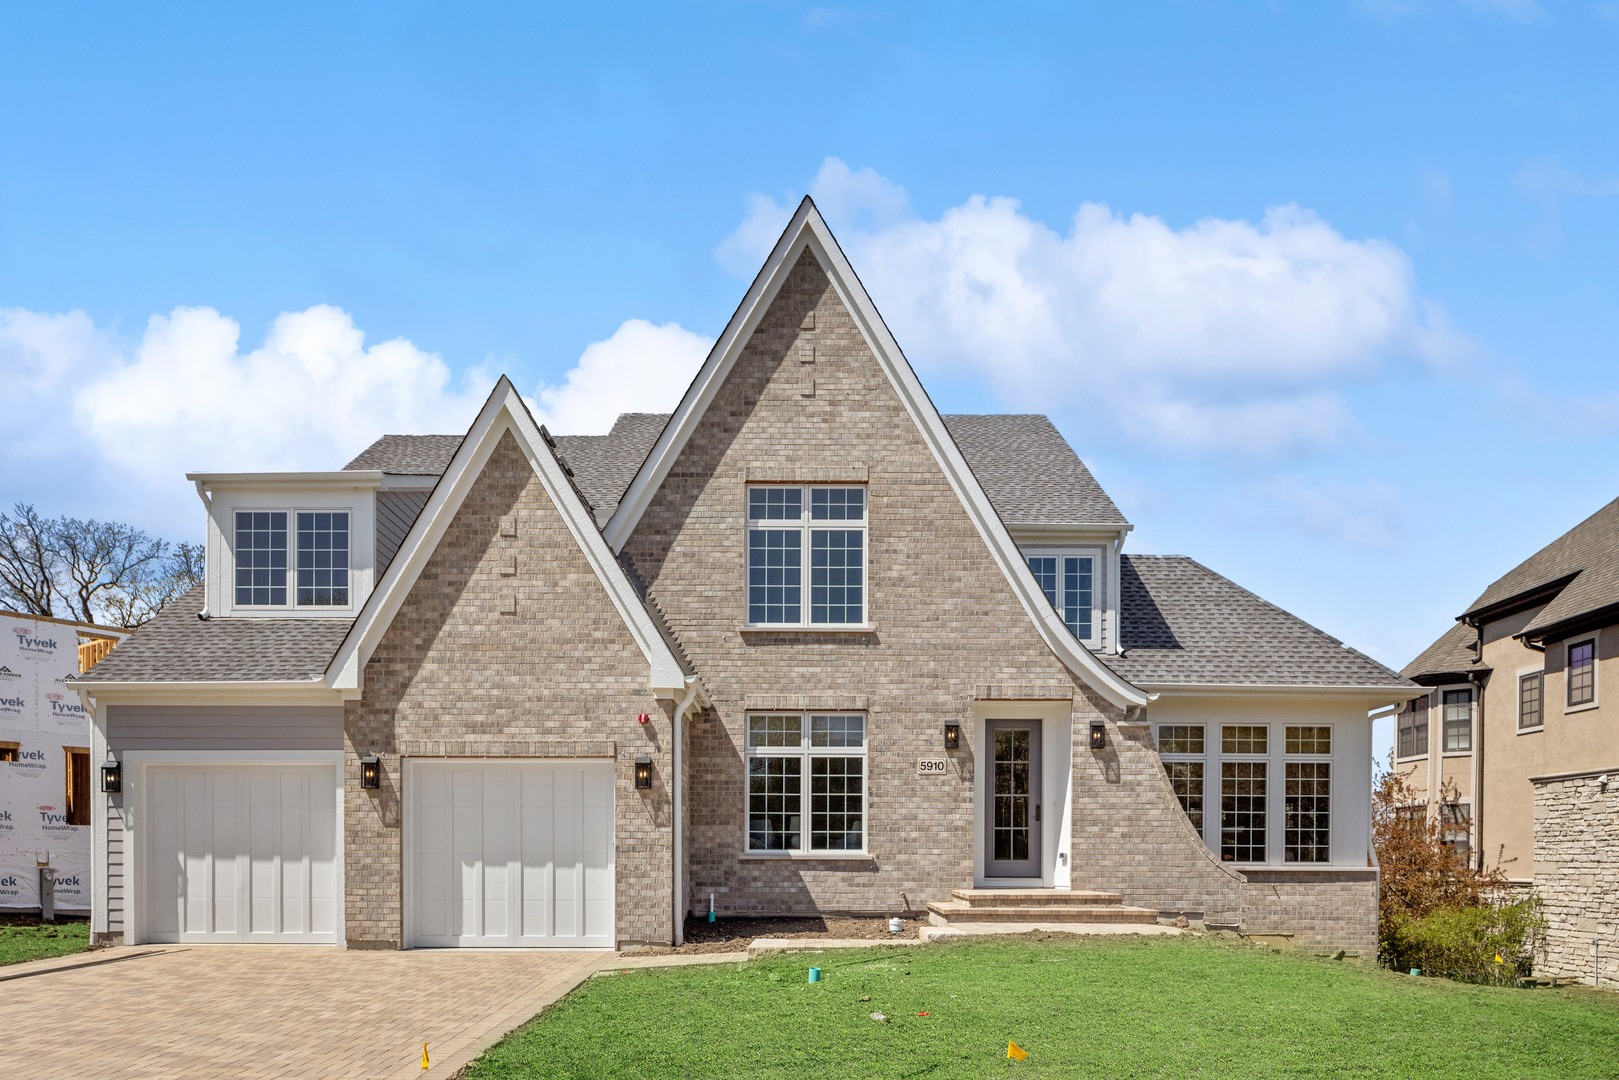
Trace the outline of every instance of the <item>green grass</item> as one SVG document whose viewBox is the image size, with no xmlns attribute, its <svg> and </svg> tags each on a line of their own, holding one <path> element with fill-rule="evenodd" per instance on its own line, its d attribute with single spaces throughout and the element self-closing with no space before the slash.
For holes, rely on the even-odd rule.
<svg viewBox="0 0 1619 1080">
<path fill-rule="evenodd" d="M 1006 939 L 779 956 L 738 965 L 651 969 L 597 977 L 487 1052 L 464 1074 L 470 1080 L 546 1077 L 972 1077 L 1002 1074 L 1075 1077 L 1495 1076 L 1560 1078 L 1614 1076 L 1619 1069 L 1619 996 L 1580 989 L 1519 990 L 1477 987 L 1362 968 L 1213 939 L 1101 938 L 1037 942 Z M 1009 1038 L 1030 1052 L 1016 1065 L 1005 1058 Z M 821 984 L 805 982 L 811 963 L 824 969 Z M 869 1019 L 878 1010 L 891 1018 L 885 1025 Z"/>
<path fill-rule="evenodd" d="M 89 925 L 87 921 L 74 920 L 51 925 L 14 925 L 0 924 L 0 966 L 76 953 L 89 947 Z"/>
</svg>

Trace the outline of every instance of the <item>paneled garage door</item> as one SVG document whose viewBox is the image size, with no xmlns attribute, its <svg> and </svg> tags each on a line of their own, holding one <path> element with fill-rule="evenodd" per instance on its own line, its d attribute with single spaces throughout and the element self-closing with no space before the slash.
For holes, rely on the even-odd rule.
<svg viewBox="0 0 1619 1080">
<path fill-rule="evenodd" d="M 285 764 L 267 765 L 147 765 L 144 770 L 144 822 L 136 822 L 144 842 L 144 941 L 160 942 L 336 943 L 338 911 L 337 838 L 338 808 L 337 768 L 334 764 Z"/>
<path fill-rule="evenodd" d="M 613 766 L 610 762 L 472 761 L 412 761 L 407 781 L 410 792 L 410 945 L 432 947 L 608 947 L 614 946 Z"/>
</svg>

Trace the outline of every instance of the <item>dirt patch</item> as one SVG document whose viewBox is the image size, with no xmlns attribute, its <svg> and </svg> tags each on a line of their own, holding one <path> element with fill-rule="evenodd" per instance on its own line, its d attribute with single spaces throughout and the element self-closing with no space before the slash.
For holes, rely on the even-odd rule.
<svg viewBox="0 0 1619 1080">
<path fill-rule="evenodd" d="M 743 951 L 754 940 L 760 937 L 802 939 L 829 938 L 882 939 L 915 939 L 923 920 L 905 919 L 900 934 L 890 934 L 888 918 L 823 917 L 757 918 L 730 917 L 710 923 L 704 918 L 688 918 L 685 925 L 685 944 L 677 948 L 654 946 L 634 949 L 634 955 L 705 954 Z"/>
<path fill-rule="evenodd" d="M 89 922 L 89 916 L 85 915 L 58 914 L 54 923 L 50 924 L 43 923 L 37 913 L 15 912 L 0 913 L 0 926 L 15 927 L 27 927 L 63 925 Z"/>
</svg>

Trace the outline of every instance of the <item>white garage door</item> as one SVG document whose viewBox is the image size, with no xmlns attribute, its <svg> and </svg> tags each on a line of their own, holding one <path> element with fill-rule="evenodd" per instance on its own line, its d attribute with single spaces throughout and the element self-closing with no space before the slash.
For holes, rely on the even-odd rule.
<svg viewBox="0 0 1619 1080">
<path fill-rule="evenodd" d="M 145 768 L 144 823 L 136 823 L 145 842 L 143 939 L 155 942 L 333 943 L 337 941 L 337 845 L 338 791 L 335 764 L 280 764 L 276 765 L 150 765 Z"/>
<path fill-rule="evenodd" d="M 414 761 L 410 773 L 410 944 L 428 947 L 613 947 L 614 943 L 613 767 L 609 762 L 461 761 Z"/>
</svg>

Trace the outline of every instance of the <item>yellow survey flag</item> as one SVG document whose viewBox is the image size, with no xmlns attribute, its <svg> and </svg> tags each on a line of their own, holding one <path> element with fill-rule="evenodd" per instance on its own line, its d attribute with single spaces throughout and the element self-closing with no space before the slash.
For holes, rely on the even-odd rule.
<svg viewBox="0 0 1619 1080">
<path fill-rule="evenodd" d="M 421 1070 L 429 1070 L 430 1064 L 428 1052 L 428 1044 L 424 1041 L 421 1062 Z"/>
<path fill-rule="evenodd" d="M 1008 1041 L 1007 1058 L 1017 1061 L 1022 1061 L 1028 1057 L 1028 1053 L 1017 1045 L 1014 1041 Z"/>
<path fill-rule="evenodd" d="M 1498 964 L 1504 964 L 1503 958 L 1498 952 L 1494 958 L 1494 962 Z"/>
</svg>

